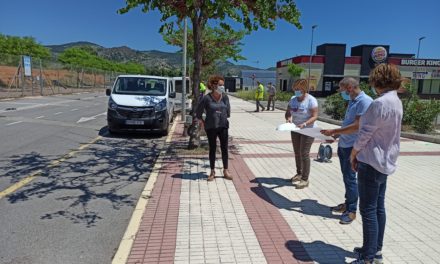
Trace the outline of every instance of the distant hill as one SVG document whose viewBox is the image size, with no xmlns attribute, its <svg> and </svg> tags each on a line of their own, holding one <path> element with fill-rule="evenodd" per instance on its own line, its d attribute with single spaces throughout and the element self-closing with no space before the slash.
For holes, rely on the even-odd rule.
<svg viewBox="0 0 440 264">
<path fill-rule="evenodd" d="M 45 47 L 49 48 L 53 53 L 58 54 L 56 53 L 61 53 L 66 49 L 74 47 L 85 46 L 90 46 L 97 49 L 101 48 L 105 48 L 101 46 L 94 43 L 83 41 L 79 41 L 81 42 L 75 42 L 57 45 L 46 45 Z"/>
<path fill-rule="evenodd" d="M 135 62 L 146 66 L 152 68 L 158 67 L 167 69 L 180 68 L 182 58 L 180 52 L 173 53 L 154 50 L 144 51 L 140 51 L 132 49 L 126 46 L 107 48 L 94 43 L 83 41 L 75 42 L 58 45 L 47 45 L 46 47 L 50 49 L 52 53 L 56 56 L 68 48 L 84 46 L 88 46 L 93 48 L 99 56 L 117 62 Z M 223 62 L 218 64 L 218 68 L 221 73 L 226 76 L 230 76 L 239 75 L 241 70 L 260 70 L 257 68 L 245 65 L 236 65 L 230 62 Z"/>
</svg>

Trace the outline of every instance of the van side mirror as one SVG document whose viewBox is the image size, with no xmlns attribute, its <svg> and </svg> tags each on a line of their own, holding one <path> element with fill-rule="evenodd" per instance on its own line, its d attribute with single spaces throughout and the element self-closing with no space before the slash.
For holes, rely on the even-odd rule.
<svg viewBox="0 0 440 264">
<path fill-rule="evenodd" d="M 176 98 L 176 92 L 170 92 L 169 94 L 169 98 Z"/>
<path fill-rule="evenodd" d="M 107 88 L 106 91 L 106 95 L 109 96 L 111 95 L 111 90 Z"/>
</svg>

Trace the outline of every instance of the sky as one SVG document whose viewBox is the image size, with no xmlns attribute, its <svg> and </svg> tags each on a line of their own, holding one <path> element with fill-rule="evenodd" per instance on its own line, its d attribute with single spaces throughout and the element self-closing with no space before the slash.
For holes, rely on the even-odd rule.
<svg viewBox="0 0 440 264">
<path fill-rule="evenodd" d="M 313 38 L 313 54 L 317 45 L 328 43 L 338 43 L 347 44 L 346 56 L 350 56 L 350 48 L 361 44 L 390 45 L 390 53 L 409 53 L 416 54 L 420 37 L 427 37 L 420 42 L 419 58 L 440 59 L 440 7 L 440 0 L 361 0 L 297 0 L 296 4 L 301 13 L 300 21 L 303 28 L 299 29 L 283 21 L 277 21 L 275 31 L 260 29 L 243 38 L 242 54 L 247 60 L 235 62 L 260 68 L 275 67 L 277 61 L 300 55 L 310 55 L 312 25 L 317 25 Z M 88 41 L 107 47 L 127 46 L 137 50 L 157 50 L 169 52 L 176 52 L 178 48 L 165 43 L 158 31 L 161 25 L 160 19 L 161 15 L 156 11 L 143 14 L 140 9 L 134 9 L 123 15 L 117 14 L 118 9 L 125 6 L 125 0 L 77 0 L 73 1 L 55 0 L 16 0 L 12 1 L 2 0 L 0 4 L 0 34 L 17 36 L 33 36 L 40 44 L 47 45 L 64 44 L 69 42 Z"/>
</svg>

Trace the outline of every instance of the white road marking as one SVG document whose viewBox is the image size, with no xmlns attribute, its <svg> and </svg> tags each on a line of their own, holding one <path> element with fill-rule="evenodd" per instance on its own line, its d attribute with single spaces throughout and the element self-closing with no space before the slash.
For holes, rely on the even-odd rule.
<svg viewBox="0 0 440 264">
<path fill-rule="evenodd" d="M 18 121 L 14 122 L 6 124 L 6 126 L 14 125 L 15 124 L 21 123 L 24 121 Z"/>
<path fill-rule="evenodd" d="M 44 116 L 40 116 L 38 117 L 34 118 L 36 119 L 40 119 L 46 117 Z"/>
<path fill-rule="evenodd" d="M 106 112 L 93 116 L 89 117 L 81 117 L 80 120 L 77 121 L 77 123 L 80 123 L 89 121 L 95 119 L 99 116 L 105 115 L 108 113 Z"/>
<path fill-rule="evenodd" d="M 64 113 L 62 112 L 58 112 L 53 115 L 58 115 Z"/>
</svg>

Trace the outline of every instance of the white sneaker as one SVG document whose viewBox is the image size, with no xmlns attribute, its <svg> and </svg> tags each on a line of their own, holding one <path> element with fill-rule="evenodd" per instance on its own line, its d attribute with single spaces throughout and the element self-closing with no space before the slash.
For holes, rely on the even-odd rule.
<svg viewBox="0 0 440 264">
<path fill-rule="evenodd" d="M 301 181 L 302 175 L 301 174 L 297 174 L 291 178 L 291 182 L 293 183 L 297 181 Z"/>
<path fill-rule="evenodd" d="M 308 179 L 307 181 L 302 180 L 296 185 L 296 189 L 302 189 L 308 187 L 309 183 Z"/>
</svg>

